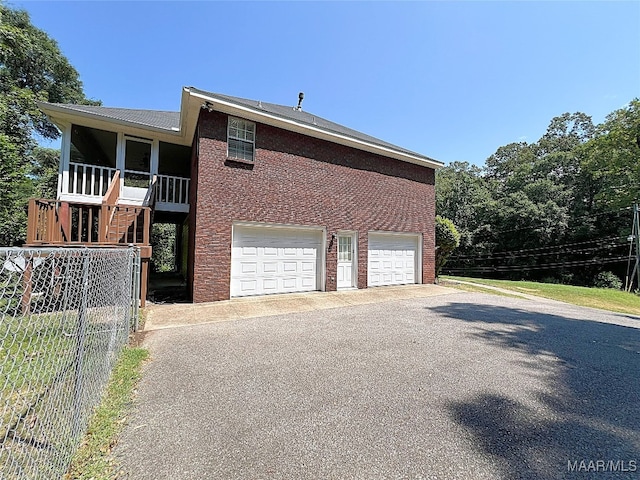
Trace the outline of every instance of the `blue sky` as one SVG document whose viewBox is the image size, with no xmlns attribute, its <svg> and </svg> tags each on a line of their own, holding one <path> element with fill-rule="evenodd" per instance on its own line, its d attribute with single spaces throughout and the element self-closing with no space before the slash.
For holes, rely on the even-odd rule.
<svg viewBox="0 0 640 480">
<path fill-rule="evenodd" d="M 305 92 L 304 110 L 447 163 L 458 160 L 480 164 L 500 146 L 516 141 L 537 141 L 552 118 L 565 112 L 582 111 L 601 123 L 607 114 L 640 96 L 640 2 L 320 2 L 38 2 L 12 1 L 10 5 L 28 10 L 33 23 L 59 42 L 60 48 L 80 73 L 87 96 L 101 100 L 105 106 L 178 111 L 181 87 L 190 85 L 210 91 L 281 104 L 296 105 L 299 90 Z"/>
</svg>

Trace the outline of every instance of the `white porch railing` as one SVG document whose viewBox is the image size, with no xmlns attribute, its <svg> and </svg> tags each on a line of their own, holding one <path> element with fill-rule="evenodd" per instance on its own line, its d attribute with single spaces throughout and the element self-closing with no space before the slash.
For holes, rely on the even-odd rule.
<svg viewBox="0 0 640 480">
<path fill-rule="evenodd" d="M 156 202 L 180 204 L 185 205 L 189 203 L 189 185 L 190 179 L 182 177 L 163 175 L 158 175 L 157 180 Z"/>
<path fill-rule="evenodd" d="M 67 193 L 77 195 L 96 196 L 101 197 L 106 193 L 110 182 L 116 170 L 115 168 L 69 162 L 69 172 L 68 191 L 62 193 Z"/>
<path fill-rule="evenodd" d="M 84 201 L 99 202 L 107 191 L 111 180 L 116 172 L 116 168 L 70 162 L 66 187 L 62 192 L 62 199 L 66 200 L 73 199 L 77 200 L 79 196 L 84 197 Z M 166 175 L 157 175 L 156 205 L 158 209 L 172 211 L 188 211 L 190 178 Z M 147 184 L 146 177 L 151 175 L 147 172 L 124 170 L 124 184 L 121 191 L 121 197 L 127 199 L 127 201 L 142 205 L 147 194 L 147 188 L 142 185 Z M 127 177 L 131 179 L 127 183 Z"/>
</svg>

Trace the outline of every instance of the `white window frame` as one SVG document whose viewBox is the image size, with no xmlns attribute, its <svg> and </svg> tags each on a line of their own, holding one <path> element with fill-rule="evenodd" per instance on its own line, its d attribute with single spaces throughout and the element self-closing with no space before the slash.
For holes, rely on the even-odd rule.
<svg viewBox="0 0 640 480">
<path fill-rule="evenodd" d="M 229 116 L 228 118 L 227 141 L 227 158 L 231 159 L 255 162 L 255 135 L 256 125 L 255 123 L 241 118 Z M 230 155 L 230 147 L 231 141 L 239 142 L 242 144 L 247 144 L 251 146 L 251 160 L 241 157 Z M 232 135 L 231 131 L 232 129 L 232 121 L 236 121 L 239 122 L 236 135 Z"/>
</svg>

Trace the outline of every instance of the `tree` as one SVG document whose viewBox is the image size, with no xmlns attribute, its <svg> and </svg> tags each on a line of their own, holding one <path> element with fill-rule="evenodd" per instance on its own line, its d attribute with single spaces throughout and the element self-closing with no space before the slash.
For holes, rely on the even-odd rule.
<svg viewBox="0 0 640 480">
<path fill-rule="evenodd" d="M 151 263 L 152 271 L 157 272 L 171 272 L 175 271 L 176 265 L 175 253 L 176 247 L 176 243 L 181 240 L 176 237 L 177 230 L 177 226 L 173 224 L 154 223 L 152 228 L 151 235 L 152 254 Z"/>
<path fill-rule="evenodd" d="M 454 162 L 436 172 L 436 211 L 440 216 L 450 219 L 456 226 L 460 234 L 460 247 L 467 253 L 466 248 L 478 244 L 476 234 L 487 229 L 487 214 L 491 209 L 491 194 L 489 190 L 487 181 L 483 175 L 484 171 L 480 168 L 467 162 Z"/>
<path fill-rule="evenodd" d="M 5 245 L 20 243 L 25 238 L 27 199 L 38 191 L 37 180 L 41 178 L 52 179 L 41 171 L 32 171 L 42 167 L 52 157 L 34 156 L 35 134 L 51 140 L 60 136 L 57 129 L 38 108 L 37 101 L 68 103 L 100 104 L 86 99 L 78 73 L 61 52 L 56 42 L 44 32 L 31 24 L 28 12 L 21 10 L 13 10 L 0 0 L 0 223 L 0 242 Z"/>
<path fill-rule="evenodd" d="M 580 112 L 563 114 L 552 119 L 544 135 L 535 143 L 517 142 L 500 147 L 487 159 L 484 168 L 455 161 L 439 171 L 436 178 L 436 197 L 437 213 L 451 219 L 459 229 L 462 241 L 458 251 L 448 259 L 448 267 L 454 271 L 517 278 L 549 278 L 560 280 L 570 278 L 578 284 L 590 284 L 604 265 L 599 263 L 622 255 L 620 238 L 627 236 L 630 218 L 627 209 L 640 195 L 640 102 L 636 99 L 627 106 L 610 114 L 602 125 L 594 126 L 590 117 Z M 610 244 L 600 242 L 581 247 L 585 241 L 603 239 L 607 237 L 615 239 Z M 621 265 L 606 263 L 619 276 Z"/>
<path fill-rule="evenodd" d="M 448 258 L 452 252 L 460 244 L 460 235 L 452 221 L 437 215 L 435 219 L 436 247 L 436 277 L 439 275 Z"/>
<path fill-rule="evenodd" d="M 60 158 L 60 151 L 55 149 L 40 147 L 33 148 L 31 173 L 36 184 L 36 194 L 41 197 L 46 198 L 55 198 L 57 193 L 58 174 Z"/>
<path fill-rule="evenodd" d="M 589 142 L 585 143 L 580 151 L 583 158 L 583 168 L 591 173 L 598 187 L 593 196 L 594 200 L 609 209 L 625 207 L 640 199 L 640 99 L 636 98 L 625 107 L 615 111 L 608 115 L 604 123 L 598 126 L 596 134 Z"/>
</svg>

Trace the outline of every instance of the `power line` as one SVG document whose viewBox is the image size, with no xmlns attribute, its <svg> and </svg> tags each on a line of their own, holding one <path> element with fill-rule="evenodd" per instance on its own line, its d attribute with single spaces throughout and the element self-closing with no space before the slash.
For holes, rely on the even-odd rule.
<svg viewBox="0 0 640 480">
<path fill-rule="evenodd" d="M 463 268 L 455 268 L 447 269 L 448 272 L 455 273 L 476 272 L 480 273 L 489 272 L 527 271 L 534 270 L 540 270 L 591 265 L 600 265 L 623 262 L 627 261 L 627 256 L 621 256 L 605 260 L 597 259 L 585 260 L 543 264 L 534 266 L 524 265 L 496 266 L 475 267 Z"/>
<path fill-rule="evenodd" d="M 586 255 L 584 254 L 605 250 L 609 251 L 617 248 L 626 247 L 626 243 L 621 243 L 614 245 L 604 245 L 596 247 L 584 248 L 576 249 L 572 250 L 566 249 L 556 251 L 528 254 L 505 255 L 497 257 L 486 256 L 463 258 L 462 259 L 452 257 L 448 260 L 451 262 L 459 261 L 460 262 L 465 262 L 475 261 L 479 262 L 486 261 L 500 261 L 516 259 L 537 258 L 564 255 L 562 256 L 575 255 Z"/>
<path fill-rule="evenodd" d="M 596 213 L 590 213 L 575 217 L 571 217 L 569 212 L 567 212 L 568 220 L 572 221 L 579 220 L 585 218 L 591 218 L 613 213 L 617 213 L 622 211 L 631 209 L 631 207 L 622 207 L 617 209 Z M 491 231 L 491 233 L 496 234 L 514 232 L 527 230 L 531 230 L 544 227 L 546 225 L 540 224 L 538 226 L 520 227 L 521 228 L 509 229 L 503 230 Z"/>
<path fill-rule="evenodd" d="M 481 257 L 489 257 L 493 258 L 528 252 L 541 251 L 553 249 L 557 249 L 561 247 L 566 247 L 596 243 L 603 243 L 614 240 L 626 239 L 626 236 L 613 236 L 600 239 L 586 241 L 561 244 L 535 248 L 507 251 L 478 255 L 463 255 L 450 257 L 450 261 L 460 259 L 477 259 Z"/>
</svg>

